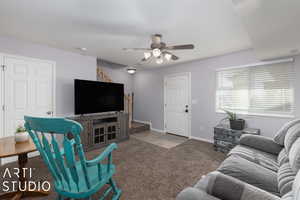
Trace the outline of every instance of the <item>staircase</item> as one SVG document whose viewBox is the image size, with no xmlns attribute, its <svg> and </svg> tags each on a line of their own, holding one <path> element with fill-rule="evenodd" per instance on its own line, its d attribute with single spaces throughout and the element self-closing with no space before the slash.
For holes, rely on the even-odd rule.
<svg viewBox="0 0 300 200">
<path fill-rule="evenodd" d="M 129 134 L 133 134 L 140 133 L 145 131 L 149 131 L 150 130 L 150 126 L 149 124 L 139 123 L 141 122 L 132 121 L 131 126 L 131 128 L 129 130 Z"/>
<path fill-rule="evenodd" d="M 125 94 L 124 99 L 124 108 L 125 113 L 128 113 L 129 117 L 129 134 L 134 134 L 150 130 L 150 125 L 148 124 L 137 122 L 132 120 L 133 116 L 133 94 Z M 97 66 L 97 80 L 107 82 L 113 82 L 113 80 L 104 72 L 102 67 L 101 66 Z"/>
<path fill-rule="evenodd" d="M 128 113 L 129 119 L 129 127 L 130 129 L 132 125 L 133 111 L 133 93 L 131 94 L 125 94 L 124 97 L 124 109 L 125 113 Z M 97 80 L 105 82 L 113 82 L 111 78 L 106 74 L 100 66 L 97 66 L 97 72 L 96 70 L 97 76 Z"/>
</svg>

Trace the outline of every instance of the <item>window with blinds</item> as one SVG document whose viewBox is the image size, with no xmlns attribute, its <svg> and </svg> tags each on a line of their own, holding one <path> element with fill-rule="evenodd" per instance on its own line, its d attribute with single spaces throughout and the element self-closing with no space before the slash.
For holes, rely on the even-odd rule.
<svg viewBox="0 0 300 200">
<path fill-rule="evenodd" d="M 226 69 L 217 71 L 216 106 L 217 111 L 225 109 L 239 113 L 244 114 L 278 115 L 283 116 L 283 115 L 292 116 L 294 113 L 294 67 L 293 62 L 286 62 L 284 63 L 269 64 L 245 67 Z"/>
</svg>

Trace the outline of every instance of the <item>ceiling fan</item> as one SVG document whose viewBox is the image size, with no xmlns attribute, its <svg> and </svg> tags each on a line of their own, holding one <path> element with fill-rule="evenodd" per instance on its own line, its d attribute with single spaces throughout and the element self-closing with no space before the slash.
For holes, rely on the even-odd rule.
<svg viewBox="0 0 300 200">
<path fill-rule="evenodd" d="M 148 61 L 151 59 L 155 59 L 155 60 L 157 64 L 161 64 L 165 61 L 175 60 L 173 61 L 175 61 L 179 59 L 179 57 L 175 55 L 171 52 L 169 51 L 178 50 L 187 50 L 194 49 L 194 45 L 192 44 L 178 45 L 171 46 L 167 46 L 166 43 L 162 42 L 162 35 L 160 34 L 155 34 L 151 36 L 152 44 L 151 42 L 150 48 L 123 48 L 123 50 L 130 51 L 144 51 L 144 58 L 140 61 L 143 62 Z"/>
</svg>

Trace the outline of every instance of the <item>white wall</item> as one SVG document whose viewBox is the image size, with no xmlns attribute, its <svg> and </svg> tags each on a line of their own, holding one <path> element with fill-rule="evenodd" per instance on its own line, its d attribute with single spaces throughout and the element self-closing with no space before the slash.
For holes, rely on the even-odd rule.
<svg viewBox="0 0 300 200">
<path fill-rule="evenodd" d="M 163 130 L 163 79 L 165 75 L 182 72 L 191 72 L 192 76 L 192 100 L 194 100 L 198 103 L 192 105 L 192 136 L 209 140 L 213 140 L 213 127 L 225 116 L 222 114 L 217 114 L 215 111 L 215 89 L 216 85 L 215 74 L 215 69 L 260 62 L 255 56 L 252 50 L 247 50 L 239 52 L 207 59 L 181 64 L 149 70 L 137 71 L 134 77 L 134 83 L 133 81 L 135 95 L 134 102 L 134 119 L 145 121 L 151 121 L 153 128 Z M 261 129 L 263 135 L 272 137 L 283 124 L 290 119 L 273 117 L 241 116 L 247 120 L 248 127 L 259 128 Z M 300 90 L 300 56 L 295 58 L 296 78 L 297 80 L 295 85 L 296 97 L 296 114 L 299 118 L 300 98 L 299 94 Z"/>
<path fill-rule="evenodd" d="M 153 128 L 163 130 L 163 78 L 165 75 L 179 72 L 191 72 L 192 76 L 192 99 L 197 101 L 197 104 L 192 105 L 192 136 L 210 140 L 213 138 L 213 128 L 224 115 L 215 113 L 215 69 L 220 68 L 259 62 L 256 58 L 252 50 L 248 50 L 235 53 L 203 60 L 197 61 L 149 70 L 140 70 L 133 76 L 127 74 L 124 68 L 115 68 L 111 66 L 104 66 L 106 71 L 115 82 L 125 83 L 126 94 L 134 90 L 135 95 L 134 100 L 134 118 L 140 120 L 152 122 Z M 56 111 L 58 115 L 72 115 L 74 112 L 74 93 L 73 82 L 74 78 L 92 80 L 96 80 L 96 58 L 73 53 L 45 46 L 22 41 L 7 37 L 0 37 L 0 52 L 42 59 L 51 60 L 56 62 L 56 76 L 57 80 L 56 87 Z M 244 117 L 247 121 L 248 126 L 262 129 L 262 134 L 268 136 L 273 136 L 283 123 L 290 119 L 270 117 Z M 300 56 L 295 58 L 296 72 L 296 115 L 300 117 L 300 95 Z"/>
<path fill-rule="evenodd" d="M 79 79 L 96 80 L 96 57 L 86 56 L 65 51 L 41 45 L 34 44 L 7 37 L 0 37 L 0 52 L 3 53 L 11 54 L 30 57 L 54 61 L 56 62 L 56 115 L 70 115 L 74 114 L 74 89 L 73 85 L 74 79 Z"/>
<path fill-rule="evenodd" d="M 99 59 L 97 59 L 97 65 L 102 68 L 105 73 L 111 78 L 113 82 L 117 83 L 121 83 L 124 84 L 125 95 L 133 92 L 133 75 L 128 74 L 126 70 L 126 66 L 114 63 L 113 63 Z"/>
</svg>

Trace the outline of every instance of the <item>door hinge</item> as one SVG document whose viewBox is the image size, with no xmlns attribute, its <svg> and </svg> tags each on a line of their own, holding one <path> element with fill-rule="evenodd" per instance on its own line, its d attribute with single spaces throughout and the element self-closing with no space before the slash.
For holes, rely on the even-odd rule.
<svg viewBox="0 0 300 200">
<path fill-rule="evenodd" d="M 2 110 L 5 111 L 5 105 L 2 105 Z"/>
<path fill-rule="evenodd" d="M 6 67 L 5 65 L 1 65 L 2 71 L 5 71 Z"/>
</svg>

